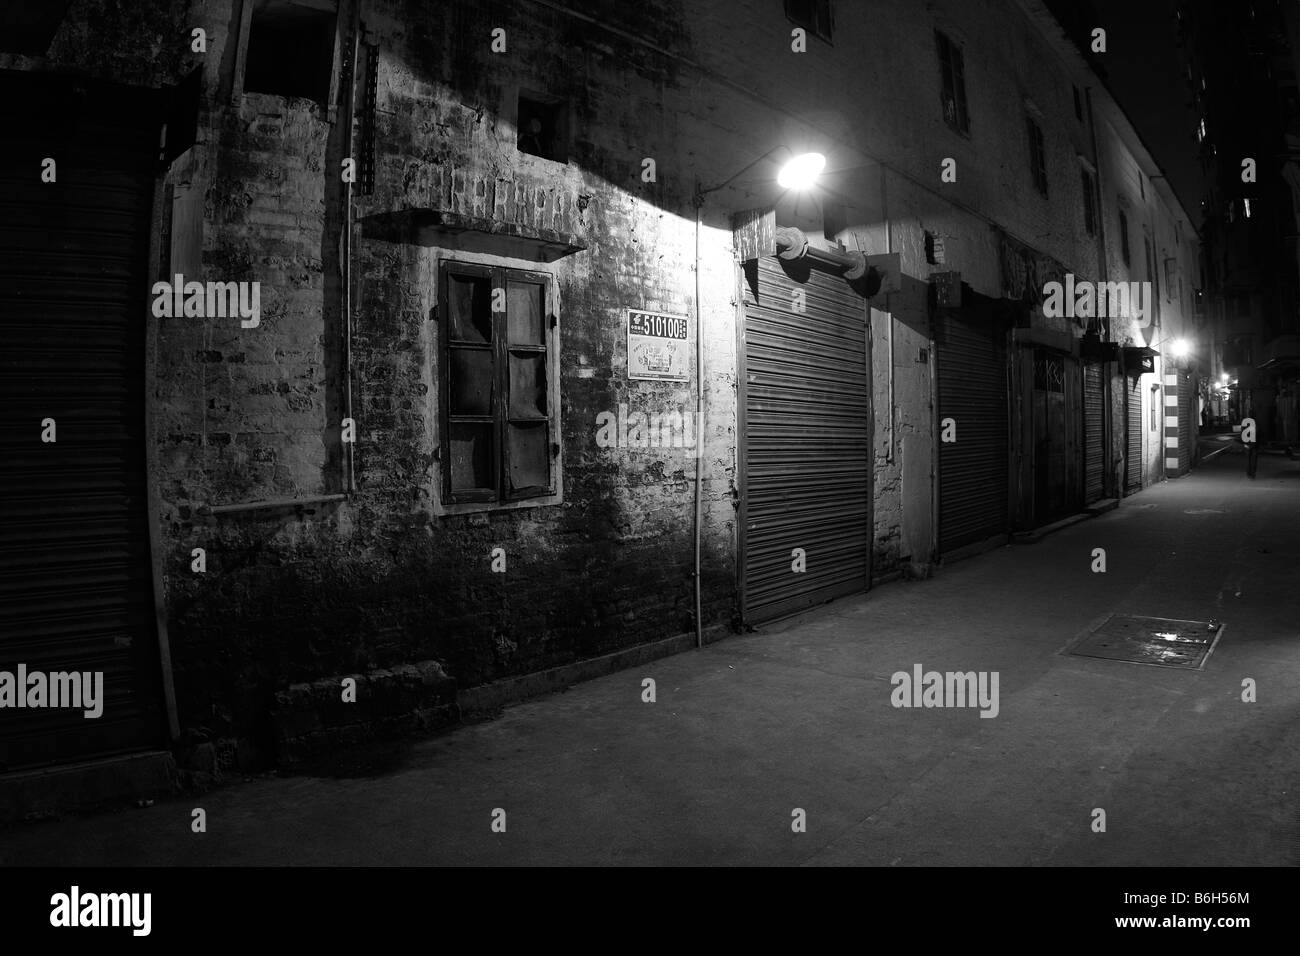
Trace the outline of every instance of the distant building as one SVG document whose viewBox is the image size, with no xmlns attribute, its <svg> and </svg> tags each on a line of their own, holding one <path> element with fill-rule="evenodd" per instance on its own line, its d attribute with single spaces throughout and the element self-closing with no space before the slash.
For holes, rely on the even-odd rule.
<svg viewBox="0 0 1300 956">
<path fill-rule="evenodd" d="M 1296 410 L 1300 384 L 1300 189 L 1300 96 L 1297 92 L 1297 17 L 1276 1 L 1231 4 L 1183 0 L 1175 5 L 1189 91 L 1200 117 L 1188 140 L 1198 148 L 1207 180 L 1202 206 L 1208 313 L 1214 332 L 1213 370 L 1206 394 L 1219 414 L 1233 425 L 1254 417 L 1262 441 L 1300 441 Z"/>
</svg>

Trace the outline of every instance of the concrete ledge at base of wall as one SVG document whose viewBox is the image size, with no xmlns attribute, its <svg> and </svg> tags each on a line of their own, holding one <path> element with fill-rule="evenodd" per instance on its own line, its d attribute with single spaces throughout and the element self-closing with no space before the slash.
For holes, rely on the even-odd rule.
<svg viewBox="0 0 1300 956">
<path fill-rule="evenodd" d="M 1121 499 L 1115 498 L 1103 498 L 1088 505 L 1084 509 L 1085 513 L 1091 516 L 1096 516 L 1116 509 L 1119 505 Z"/>
<path fill-rule="evenodd" d="M 177 768 L 172 754 L 166 751 L 147 751 L 46 768 L 0 774 L 0 823 L 36 820 L 74 810 L 85 810 L 110 804 L 158 799 L 173 794 L 177 784 Z M 10 866 L 14 861 L 0 860 Z"/>
<path fill-rule="evenodd" d="M 351 674 L 294 685 L 276 695 L 276 707 L 272 716 L 277 748 L 276 765 L 285 768 L 376 740 L 392 740 L 452 727 L 466 717 L 493 715 L 507 705 L 694 648 L 694 631 L 537 672 L 464 689 L 457 688 L 455 679 L 447 676 L 439 662 L 429 661 L 361 674 Z M 704 629 L 704 644 L 714 643 L 731 633 L 724 624 Z M 348 677 L 356 680 L 356 702 L 342 701 L 342 681 Z"/>
<path fill-rule="evenodd" d="M 573 684 L 603 676 L 695 648 L 695 633 L 689 632 L 669 638 L 628 648 L 595 658 L 575 662 L 532 674 L 508 678 L 466 689 L 458 693 L 457 698 L 462 716 L 480 716 L 495 713 L 506 705 L 563 689 Z M 730 628 L 720 624 L 704 628 L 702 636 L 705 645 L 714 643 L 730 635 Z"/>
<path fill-rule="evenodd" d="M 375 738 L 393 738 L 442 727 L 456 720 L 456 681 L 447 675 L 438 661 L 423 662 L 295 684 L 276 694 L 271 719 L 276 741 L 278 765 L 288 766 L 337 748 L 359 744 Z M 355 681 L 355 697 L 344 700 L 344 680 Z"/>
<path fill-rule="evenodd" d="M 1005 545 L 1009 543 L 1010 538 L 1009 534 L 999 534 L 989 538 L 960 547 L 945 553 L 941 556 L 939 563 L 941 567 L 975 556 Z"/>
<path fill-rule="evenodd" d="M 1036 543 L 1050 534 L 1088 519 L 1094 515 L 1086 512 L 1070 516 L 1029 531 L 1012 533 L 1012 542 L 1019 544 Z"/>
</svg>

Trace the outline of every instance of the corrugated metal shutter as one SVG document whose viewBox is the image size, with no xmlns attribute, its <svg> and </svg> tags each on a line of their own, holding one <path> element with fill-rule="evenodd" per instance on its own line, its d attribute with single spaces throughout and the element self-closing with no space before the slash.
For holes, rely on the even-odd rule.
<svg viewBox="0 0 1300 956">
<path fill-rule="evenodd" d="M 1144 426 L 1141 376 L 1129 376 L 1125 378 L 1127 391 L 1126 400 L 1126 472 L 1125 489 L 1127 495 L 1141 490 L 1143 486 L 1142 435 Z"/>
<path fill-rule="evenodd" d="M 778 618 L 810 606 L 864 590 L 869 584 L 870 400 L 866 345 L 867 304 L 840 277 L 815 271 L 795 282 L 774 257 L 757 261 L 758 296 L 746 283 L 742 394 L 743 555 L 742 604 L 745 622 L 753 624 Z M 792 311 L 792 290 L 805 291 L 806 313 Z M 805 551 L 806 571 L 792 571 L 794 549 Z"/>
<path fill-rule="evenodd" d="M 939 551 L 943 553 L 1008 532 L 1008 427 L 1005 334 L 1001 325 L 991 320 L 968 320 L 956 311 L 940 310 L 936 325 L 936 352 L 940 432 L 941 439 L 944 419 L 952 418 L 956 426 L 956 442 L 939 441 Z"/>
<path fill-rule="evenodd" d="M 1083 372 L 1084 437 L 1085 451 L 1085 504 L 1090 504 L 1103 498 L 1104 449 L 1104 410 L 1103 367 L 1099 364 L 1085 364 Z"/>
<path fill-rule="evenodd" d="M 1178 369 L 1179 416 L 1178 431 L 1178 451 L 1179 473 L 1184 475 L 1190 469 L 1192 446 L 1192 419 L 1196 412 L 1197 399 L 1190 371 L 1186 369 Z"/>
<path fill-rule="evenodd" d="M 149 92 L 90 86 L 46 74 L 0 74 L 0 124 L 6 143 L 0 154 L 0 324 L 4 345 L 0 368 L 0 496 L 6 513 L 0 525 L 0 670 L 104 672 L 103 714 L 94 720 L 72 709 L 6 709 L 0 722 L 0 770 L 27 767 L 141 749 L 161 743 L 163 724 L 147 523 L 144 415 L 144 331 L 148 305 L 147 263 L 158 134 L 156 103 Z M 41 159 L 56 159 L 57 182 L 41 183 Z M 41 421 L 56 419 L 57 443 L 41 443 Z"/>
</svg>

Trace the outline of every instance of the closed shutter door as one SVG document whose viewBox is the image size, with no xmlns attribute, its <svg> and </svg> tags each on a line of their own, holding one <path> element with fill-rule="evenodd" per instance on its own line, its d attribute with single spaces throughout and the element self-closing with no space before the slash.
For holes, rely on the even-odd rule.
<svg viewBox="0 0 1300 956">
<path fill-rule="evenodd" d="M 746 283 L 742 389 L 743 539 L 742 605 L 745 621 L 754 624 L 781 617 L 815 604 L 864 590 L 869 580 L 870 411 L 866 343 L 866 303 L 840 277 L 815 271 L 793 280 L 774 257 L 757 262 L 757 297 Z M 791 295 L 796 288 L 805 292 L 806 312 L 793 312 Z M 795 570 L 801 550 L 804 571 Z"/>
<path fill-rule="evenodd" d="M 1000 324 L 990 321 L 967 321 L 956 312 L 943 311 L 937 321 L 936 351 L 940 430 L 939 459 L 939 549 L 943 553 L 1008 532 L 1008 433 L 1005 335 Z M 956 441 L 942 441 L 946 419 L 953 419 Z"/>
<path fill-rule="evenodd" d="M 1143 486 L 1142 435 L 1144 425 L 1142 395 L 1141 377 L 1127 377 L 1126 437 L 1126 475 L 1125 488 L 1127 495 L 1141 490 Z"/>
<path fill-rule="evenodd" d="M 1184 474 L 1190 469 L 1192 446 L 1192 419 L 1195 413 L 1197 401 L 1190 372 L 1184 369 L 1179 369 L 1178 376 L 1179 413 L 1178 422 L 1178 453 L 1179 473 Z"/>
<path fill-rule="evenodd" d="M 155 630 L 146 500 L 144 408 L 144 329 L 148 306 L 147 266 L 158 130 L 153 97 L 146 92 L 83 86 L 46 75 L 0 74 L 0 125 L 7 139 L 0 153 L 0 327 L 4 345 L 0 365 L 0 495 L 6 514 L 0 525 L 0 671 L 103 673 L 102 717 L 87 719 L 81 709 L 7 709 L 0 714 L 0 770 L 30 767 L 157 746 L 162 737 L 161 678 Z M 56 182 L 40 182 L 41 159 L 56 159 Z M 44 419 L 54 419 L 55 443 L 40 441 Z"/>
<path fill-rule="evenodd" d="M 1098 364 L 1088 364 L 1084 366 L 1083 385 L 1085 464 L 1085 504 L 1091 504 L 1103 497 L 1104 445 L 1104 412 L 1103 367 Z"/>
</svg>

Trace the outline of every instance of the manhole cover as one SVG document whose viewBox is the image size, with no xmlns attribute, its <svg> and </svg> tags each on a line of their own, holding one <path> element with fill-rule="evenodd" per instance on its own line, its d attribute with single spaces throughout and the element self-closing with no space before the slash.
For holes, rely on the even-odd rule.
<svg viewBox="0 0 1300 956">
<path fill-rule="evenodd" d="M 1068 653 L 1072 655 L 1188 669 L 1202 669 L 1222 630 L 1222 625 L 1217 622 L 1193 621 L 1117 614 L 1111 616 L 1097 629 L 1083 637 Z"/>
</svg>

